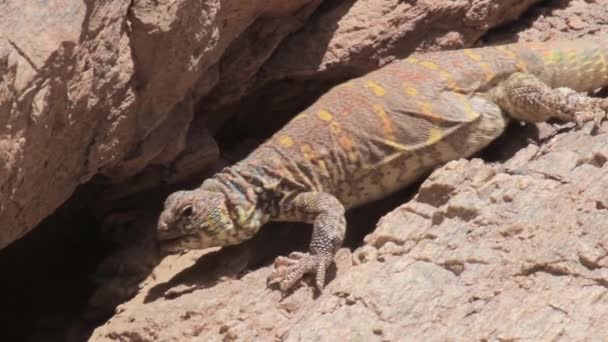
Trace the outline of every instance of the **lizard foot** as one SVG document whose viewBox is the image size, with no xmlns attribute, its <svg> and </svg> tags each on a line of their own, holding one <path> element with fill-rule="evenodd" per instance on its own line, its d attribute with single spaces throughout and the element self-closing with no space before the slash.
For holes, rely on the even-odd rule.
<svg viewBox="0 0 608 342">
<path fill-rule="evenodd" d="M 606 120 L 608 116 L 608 101 L 597 102 L 600 102 L 595 104 L 591 107 L 586 110 L 576 112 L 574 116 L 574 121 L 577 128 L 582 128 L 584 124 L 590 121 L 593 121 L 593 129 L 600 129 L 602 122 Z"/>
<path fill-rule="evenodd" d="M 599 129 L 603 121 L 607 120 L 608 112 L 608 99 L 602 98 L 590 97 L 585 94 L 579 93 L 567 88 L 559 88 L 558 90 L 566 89 L 566 91 L 571 93 L 565 96 L 568 100 L 570 105 L 574 108 L 576 108 L 572 119 L 578 129 L 582 128 L 585 123 L 593 121 L 593 130 Z"/>
<path fill-rule="evenodd" d="M 285 291 L 289 289 L 306 274 L 311 273 L 316 273 L 316 287 L 321 293 L 324 287 L 326 270 L 333 260 L 332 255 L 312 255 L 308 253 L 296 252 L 292 252 L 289 257 L 278 257 L 274 262 L 275 269 L 268 278 L 268 285 L 279 284 L 281 291 Z"/>
</svg>

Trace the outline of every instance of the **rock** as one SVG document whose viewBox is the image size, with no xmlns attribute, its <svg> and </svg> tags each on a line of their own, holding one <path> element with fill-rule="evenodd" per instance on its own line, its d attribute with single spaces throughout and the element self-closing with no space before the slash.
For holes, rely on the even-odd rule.
<svg viewBox="0 0 608 342">
<path fill-rule="evenodd" d="M 608 166 L 598 149 L 608 137 L 608 124 L 592 138 L 582 132 L 570 132 L 558 135 L 546 144 L 544 153 L 532 146 L 521 151 L 503 165 L 490 165 L 478 159 L 453 161 L 436 171 L 423 183 L 414 199 L 385 216 L 352 257 L 345 248 L 337 256 L 337 273 L 322 295 L 315 299 L 310 286 L 301 287 L 283 300 L 278 292 L 266 289 L 265 278 L 272 267 L 266 266 L 244 273 L 243 261 L 235 263 L 229 259 L 245 255 L 241 252 L 224 255 L 224 264 L 210 263 L 202 267 L 200 251 L 164 259 L 131 302 L 120 306 L 115 317 L 96 331 L 91 340 L 100 341 L 115 339 L 214 340 L 226 338 L 240 340 L 331 340 L 374 339 L 397 340 L 406 335 L 426 340 L 446 339 L 512 339 L 530 336 L 540 340 L 602 338 L 607 327 L 602 318 L 608 313 L 608 279 L 606 211 L 602 179 L 608 178 Z M 550 171 L 572 168 L 565 180 L 556 179 Z M 265 247 L 264 241 L 257 241 L 258 247 L 248 247 L 248 254 Z M 517 173 L 503 171 L 517 166 Z M 228 277 L 218 276 L 217 272 L 233 274 Z"/>
<path fill-rule="evenodd" d="M 208 130 L 193 126 L 194 104 L 216 87 L 221 78 L 220 65 L 238 54 L 246 62 L 241 65 L 256 70 L 274 49 L 277 42 L 301 25 L 303 20 L 318 6 L 318 1 L 305 0 L 279 1 L 252 1 L 245 4 L 216 1 L 148 1 L 90 2 L 56 1 L 50 6 L 47 1 L 9 1 L 0 2 L 0 158 L 0 249 L 27 233 L 68 198 L 77 186 L 99 175 L 125 192 L 125 181 L 148 167 L 161 166 L 166 172 L 147 174 L 145 182 L 133 186 L 133 192 L 159 185 L 162 181 L 175 182 L 209 167 L 218 157 L 218 149 Z M 265 40 L 275 43 L 247 50 L 242 46 L 251 40 L 238 40 L 266 31 Z"/>
<path fill-rule="evenodd" d="M 141 286 L 136 296 L 118 308 L 115 316 L 93 333 L 91 341 L 130 340 L 372 340 L 515 339 L 562 340 L 601 339 L 605 335 L 608 307 L 606 249 L 608 231 L 603 224 L 608 217 L 604 183 L 608 169 L 605 145 L 608 127 L 605 123 L 596 136 L 583 131 L 545 130 L 537 146 L 515 136 L 527 132 L 517 128 L 490 148 L 502 159 L 492 163 L 477 158 L 453 161 L 438 169 L 424 181 L 415 197 L 382 218 L 377 226 L 351 254 L 347 248 L 340 249 L 325 292 L 317 297 L 309 284 L 298 287 L 286 297 L 266 287 L 265 280 L 271 269 L 270 263 L 277 243 L 283 247 L 297 239 L 295 230 L 258 237 L 242 245 L 215 252 L 195 251 L 165 258 Z M 305 29 L 289 38 L 265 66 L 268 80 L 287 76 L 268 76 L 271 72 L 305 78 L 345 76 L 344 69 L 363 70 L 400 55 L 391 38 L 374 42 L 394 19 L 403 14 L 423 13 L 406 22 L 418 24 L 395 26 L 404 29 L 403 38 L 442 17 L 448 24 L 451 11 L 422 11 L 427 5 L 440 10 L 443 1 L 373 5 L 373 1 L 324 5 Z M 567 18 L 594 16 L 599 24 L 608 2 L 587 3 L 574 1 L 558 9 L 539 7 L 531 12 L 549 14 L 532 16 L 514 25 L 521 40 L 540 40 L 573 37 L 576 33 L 560 31 Z M 493 2 L 480 2 L 462 11 L 460 24 L 480 30 L 490 26 L 503 8 Z M 462 26 L 447 29 L 442 25 L 443 34 L 414 35 L 410 47 L 427 49 L 457 46 L 471 36 L 455 34 Z M 486 38 L 490 41 L 515 40 L 507 27 Z M 378 17 L 366 26 L 365 15 Z M 520 147 L 509 143 L 509 137 L 519 141 Z M 316 46 L 329 46 L 324 54 Z"/>
<path fill-rule="evenodd" d="M 175 184 L 191 177 L 202 179 L 219 162 L 220 145 L 263 137 L 329 87 L 345 79 L 358 76 L 411 53 L 515 41 L 539 41 L 605 33 L 608 0 L 556 2 L 531 8 L 540 1 L 442 1 L 352 0 L 339 2 L 314 0 L 228 2 L 224 1 L 30 1 L 0 0 L 0 249 L 24 235 L 70 197 L 76 187 L 94 179 L 104 179 L 99 216 L 107 215 L 107 234 L 115 236 L 118 251 L 107 257 L 94 274 L 100 285 L 88 303 L 90 311 L 109 312 L 120 302 L 112 319 L 94 331 L 91 341 L 206 340 L 289 340 L 512 339 L 602 339 L 606 330 L 606 207 L 606 126 L 595 136 L 540 125 L 539 146 L 526 144 L 519 129 L 490 148 L 497 156 L 492 163 L 477 159 L 455 161 L 440 168 L 422 184 L 415 198 L 386 215 L 358 249 L 340 249 L 323 295 L 315 296 L 310 286 L 300 286 L 286 298 L 265 286 L 273 257 L 306 247 L 309 231 L 291 227 L 268 227 L 249 243 L 221 250 L 196 251 L 165 257 L 160 263 L 153 235 L 160 201 L 150 206 L 146 201 L 132 202 L 125 216 L 112 212 L 116 201 L 138 192 L 140 199 L 163 183 Z M 245 137 L 225 121 L 229 118 L 247 128 Z M 241 144 L 221 153 L 225 155 L 247 153 Z M 223 131 L 235 132 L 233 138 L 218 142 Z"/>
<path fill-rule="evenodd" d="M 596 263 L 606 255 L 605 247 L 608 230 L 602 222 L 608 218 L 607 211 L 596 207 L 603 196 L 594 190 L 595 179 L 601 179 L 608 169 L 605 165 L 590 163 L 586 155 L 606 138 L 606 125 L 602 133 L 592 138 L 579 131 L 559 135 L 549 142 L 544 152 L 530 156 L 525 150 L 515 155 L 505 166 L 526 165 L 515 174 L 500 171 L 502 166 L 492 166 L 477 160 L 452 162 L 435 172 L 422 186 L 416 198 L 383 218 L 374 232 L 365 238 L 366 243 L 377 249 L 377 257 L 387 261 L 368 263 L 385 270 L 396 265 L 407 265 L 397 272 L 386 271 L 362 276 L 365 272 L 354 269 L 346 277 L 365 277 L 373 280 L 366 283 L 361 279 L 339 280 L 360 286 L 357 295 L 367 307 L 376 308 L 376 315 L 392 323 L 383 330 L 397 337 L 404 333 L 424 339 L 513 339 L 528 335 L 540 340 L 564 338 L 570 340 L 604 337 L 606 326 L 601 319 L 608 311 L 605 262 L 602 267 Z M 450 196 L 446 202 L 435 202 L 422 213 L 418 208 L 426 192 L 449 188 Z M 407 248 L 407 254 L 382 250 L 389 240 Z M 376 295 L 395 292 L 406 295 L 389 304 Z M 569 169 L 563 180 L 554 177 L 554 170 Z M 342 308 L 322 318 L 329 321 L 346 309 Z M 314 325 L 300 322 L 303 333 Z M 426 223 L 421 230 L 415 223 L 421 220 Z M 349 328 L 358 331 L 364 330 L 353 325 Z M 435 296 L 424 297 L 434 289 Z M 465 194 L 466 201 L 458 199 Z M 381 287 L 391 288 L 383 292 Z M 367 249 L 366 255 L 374 254 Z"/>
</svg>

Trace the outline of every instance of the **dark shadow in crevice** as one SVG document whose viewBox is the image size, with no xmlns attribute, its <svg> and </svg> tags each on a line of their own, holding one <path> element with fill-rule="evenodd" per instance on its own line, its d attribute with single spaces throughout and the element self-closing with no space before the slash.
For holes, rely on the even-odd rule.
<svg viewBox="0 0 608 342">
<path fill-rule="evenodd" d="M 513 157 L 516 153 L 532 143 L 536 144 L 539 143 L 539 131 L 536 125 L 532 124 L 523 124 L 512 122 L 501 136 L 493 141 L 485 148 L 473 156 L 480 158 L 487 162 L 503 162 Z"/>
<path fill-rule="evenodd" d="M 82 203 L 87 201 L 78 190 L 76 195 L 24 237 L 0 251 L 0 272 L 2 279 L 0 286 L 3 325 L 1 341 L 81 341 L 87 337 L 71 335 L 70 328 L 85 310 L 88 299 L 95 289 L 96 285 L 89 277 L 103 257 L 109 253 L 109 246 L 104 245 L 100 236 L 100 223 L 92 212 Z"/>
</svg>

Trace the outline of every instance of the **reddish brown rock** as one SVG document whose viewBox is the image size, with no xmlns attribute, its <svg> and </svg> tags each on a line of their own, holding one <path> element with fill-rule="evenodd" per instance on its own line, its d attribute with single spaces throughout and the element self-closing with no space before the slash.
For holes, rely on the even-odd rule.
<svg viewBox="0 0 608 342">
<path fill-rule="evenodd" d="M 111 208 L 107 201 L 203 173 L 219 156 L 219 147 L 213 137 L 228 117 L 236 116 L 253 130 L 270 131 L 270 124 L 296 112 L 326 87 L 416 52 L 511 41 L 538 41 L 605 33 L 608 1 L 554 1 L 532 9 L 536 1 L 323 1 L 311 0 L 234 2 L 218 1 L 7 1 L 0 1 L 0 249 L 24 235 L 66 200 L 77 186 L 98 175 L 108 180 L 102 208 Z M 541 146 L 512 145 L 505 139 L 492 149 L 501 163 L 491 164 L 477 159 L 450 163 L 433 174 L 421 187 L 415 198 L 384 217 L 362 246 L 351 253 L 346 247 L 339 252 L 336 271 L 323 295 L 314 297 L 310 287 L 302 287 L 286 298 L 264 286 L 273 257 L 307 245 L 306 231 L 297 228 L 272 231 L 244 245 L 213 253 L 197 251 L 167 257 L 147 275 L 159 260 L 153 234 L 158 212 L 138 201 L 126 218 L 114 213 L 106 220 L 109 232 L 115 232 L 121 249 L 98 267 L 99 288 L 89 302 L 90 308 L 105 311 L 134 296 L 116 309 L 116 315 L 93 333 L 91 340 L 318 340 L 354 339 L 369 340 L 430 339 L 602 339 L 608 327 L 606 228 L 606 127 L 593 137 L 580 132 L 563 132 L 546 125 L 540 127 Z M 121 231 L 125 219 L 138 228 Z M 504 24 L 509 25 L 488 35 L 488 30 Z"/>
<path fill-rule="evenodd" d="M 260 65 L 275 48 L 277 43 L 246 50 L 240 37 L 267 31 L 266 40 L 277 42 L 300 25 L 319 3 L 309 0 L 295 0 L 277 5 L 277 1 L 257 1 L 242 3 L 176 1 L 98 2 L 61 1 L 48 5 L 46 1 L 10 1 L 0 3 L 0 131 L 0 249 L 29 231 L 68 198 L 77 186 L 100 174 L 116 184 L 140 172 L 147 166 L 168 166 L 162 173 L 145 176 L 146 184 L 133 185 L 135 191 L 159 184 L 161 180 L 175 181 L 208 167 L 218 156 L 217 147 L 205 127 L 191 126 L 195 103 L 211 91 L 221 77 L 220 65 L 225 55 L 237 55 L 252 65 Z"/>
<path fill-rule="evenodd" d="M 415 198 L 384 217 L 353 256 L 343 248 L 337 258 L 337 274 L 319 298 L 314 297 L 310 286 L 303 286 L 283 300 L 278 292 L 266 289 L 265 279 L 272 268 L 268 266 L 246 272 L 251 255 L 270 245 L 262 241 L 213 257 L 197 251 L 165 258 L 146 281 L 134 299 L 118 308 L 116 316 L 94 333 L 92 340 L 106 341 L 119 338 L 130 340 L 217 340 L 221 339 L 250 340 L 398 340 L 406 336 L 418 339 L 514 339 L 527 337 L 539 340 L 601 338 L 605 335 L 608 310 L 607 212 L 604 179 L 608 179 L 608 157 L 604 142 L 608 137 L 608 124 L 594 137 L 582 131 L 559 134 L 539 146 L 528 145 L 502 165 L 490 165 L 478 159 L 454 161 L 436 171 L 424 182 Z"/>
<path fill-rule="evenodd" d="M 286 297 L 265 287 L 265 280 L 272 268 L 259 263 L 269 263 L 273 254 L 284 254 L 284 245 L 302 238 L 296 230 L 260 237 L 242 245 L 217 252 L 194 251 L 164 258 L 131 301 L 118 307 L 116 315 L 93 334 L 91 341 L 128 340 L 382 340 L 503 339 L 566 340 L 601 339 L 605 335 L 608 310 L 606 243 L 607 202 L 603 182 L 608 170 L 605 142 L 608 124 L 595 136 L 588 135 L 589 127 L 582 131 L 564 131 L 542 124 L 536 138 L 533 130 L 512 130 L 490 150 L 501 162 L 491 163 L 478 159 L 453 161 L 433 173 L 421 186 L 416 196 L 383 218 L 374 231 L 365 238 L 365 244 L 351 253 L 345 248 L 338 253 L 336 273 L 321 296 L 315 297 L 310 286 L 302 286 Z M 460 13 L 458 23 L 470 28 L 472 36 L 460 32 L 462 25 L 408 37 L 409 32 L 421 32 L 415 23 L 403 33 L 403 39 L 410 37 L 413 43 L 400 53 L 390 39 L 374 42 L 403 13 L 410 14 L 421 6 L 441 6 L 444 2 L 385 4 L 389 10 L 402 9 L 400 15 L 363 1 L 324 7 L 308 26 L 285 42 L 265 66 L 268 79 L 287 77 L 333 78 L 350 67 L 358 72 L 385 62 L 409 50 L 467 46 L 505 10 L 492 2 L 480 1 Z M 484 38 L 488 41 L 539 40 L 574 37 L 600 30 L 607 14 L 603 8 L 608 2 L 575 1 L 532 10 L 524 20 Z M 422 21 L 409 21 L 429 26 L 428 12 L 421 12 Z M 437 18 L 450 18 L 451 13 L 437 12 Z M 378 17 L 366 26 L 365 15 Z M 314 46 L 331 46 L 323 54 Z M 367 30 L 362 36 L 344 37 Z M 579 23 L 568 32 L 568 23 Z M 541 146 L 526 141 L 524 134 Z M 345 43 L 351 39 L 354 49 Z"/>
</svg>

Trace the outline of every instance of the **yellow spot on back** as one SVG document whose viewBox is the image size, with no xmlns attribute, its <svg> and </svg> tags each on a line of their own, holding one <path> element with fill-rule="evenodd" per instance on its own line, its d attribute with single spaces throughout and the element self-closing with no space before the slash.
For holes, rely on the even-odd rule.
<svg viewBox="0 0 608 342">
<path fill-rule="evenodd" d="M 300 150 L 304 157 L 309 161 L 311 161 L 318 157 L 318 153 L 315 152 L 310 144 L 306 143 L 304 143 L 300 146 Z"/>
<path fill-rule="evenodd" d="M 455 93 L 455 94 L 460 100 L 464 108 L 465 112 L 466 115 L 468 119 L 474 119 L 479 117 L 480 115 L 476 112 L 473 109 L 470 102 L 467 97 L 463 94 L 459 93 Z"/>
<path fill-rule="evenodd" d="M 527 65 L 525 61 L 521 60 L 520 60 L 516 63 L 516 67 L 518 71 L 525 72 L 527 71 Z"/>
<path fill-rule="evenodd" d="M 428 61 L 424 61 L 419 63 L 420 65 L 428 69 L 435 70 L 439 70 L 439 66 L 436 64 L 432 62 Z"/>
<path fill-rule="evenodd" d="M 495 77 L 495 73 L 493 72 L 492 68 L 488 63 L 484 62 L 479 62 L 480 67 L 483 69 L 486 76 L 486 80 L 490 81 L 491 80 Z"/>
<path fill-rule="evenodd" d="M 467 56 L 476 61 L 480 61 L 482 60 L 482 56 L 476 53 L 469 49 L 466 49 L 462 50 L 463 54 Z"/>
<path fill-rule="evenodd" d="M 288 147 L 286 148 L 293 146 L 294 142 L 292 138 L 290 136 L 286 135 L 281 135 L 278 139 L 279 144 L 284 147 Z"/>
<path fill-rule="evenodd" d="M 418 91 L 416 88 L 409 86 L 404 86 L 404 90 L 405 94 L 409 95 L 409 96 L 413 97 L 417 96 L 419 92 Z"/>
<path fill-rule="evenodd" d="M 381 119 L 385 133 L 391 138 L 393 134 L 393 130 L 392 123 L 390 120 L 388 115 L 385 110 L 383 106 L 379 104 L 373 104 L 373 109 L 377 116 Z"/>
<path fill-rule="evenodd" d="M 555 50 L 552 50 L 548 51 L 543 55 L 545 63 L 550 64 L 556 63 L 560 63 L 562 60 L 563 56 L 561 52 L 562 51 Z"/>
<path fill-rule="evenodd" d="M 312 151 L 312 148 L 310 144 L 306 143 L 305 143 L 301 145 L 300 150 L 304 153 L 308 153 Z"/>
<path fill-rule="evenodd" d="M 373 81 L 368 81 L 365 83 L 365 87 L 371 90 L 376 96 L 380 97 L 384 96 L 386 92 L 384 88 L 379 84 Z"/>
<path fill-rule="evenodd" d="M 504 46 L 496 46 L 495 49 L 506 54 L 509 58 L 516 59 L 517 59 L 517 54 L 510 50 Z"/>
<path fill-rule="evenodd" d="M 420 105 L 420 109 L 423 114 L 429 115 L 433 115 L 433 107 L 431 103 L 429 102 L 421 102 Z"/>
<path fill-rule="evenodd" d="M 491 80 L 495 77 L 495 73 L 493 72 L 492 68 L 489 63 L 485 62 L 483 62 L 483 56 L 469 49 L 463 49 L 463 54 L 467 56 L 477 63 L 483 70 L 485 75 L 486 75 L 486 80 L 490 81 Z"/>
<path fill-rule="evenodd" d="M 430 129 L 427 141 L 427 144 L 432 144 L 442 139 L 443 135 L 443 132 L 438 128 L 434 127 Z"/>
<path fill-rule="evenodd" d="M 337 135 L 340 134 L 341 130 L 340 124 L 336 121 L 332 121 L 330 124 L 330 130 L 333 134 Z"/>
<path fill-rule="evenodd" d="M 430 61 L 423 61 L 418 64 L 430 70 L 437 71 L 439 72 L 439 76 L 446 82 L 448 88 L 452 90 L 457 90 L 459 89 L 455 82 L 453 78 L 453 76 L 449 71 L 445 70 L 444 70 L 438 65 Z M 407 88 L 405 93 L 411 96 L 415 96 L 416 95 L 411 95 L 407 92 Z"/>
<path fill-rule="evenodd" d="M 321 120 L 326 121 L 331 121 L 332 119 L 333 118 L 331 113 L 325 110 L 321 109 L 317 114 L 317 115 Z"/>
<path fill-rule="evenodd" d="M 440 70 L 439 75 L 446 83 L 448 89 L 452 90 L 457 91 L 460 89 L 456 84 L 455 80 L 453 78 L 452 74 L 448 71 L 444 70 Z"/>
<path fill-rule="evenodd" d="M 419 60 L 417 58 L 413 57 L 409 57 L 405 59 L 406 62 L 415 63 L 417 63 Z"/>
</svg>

